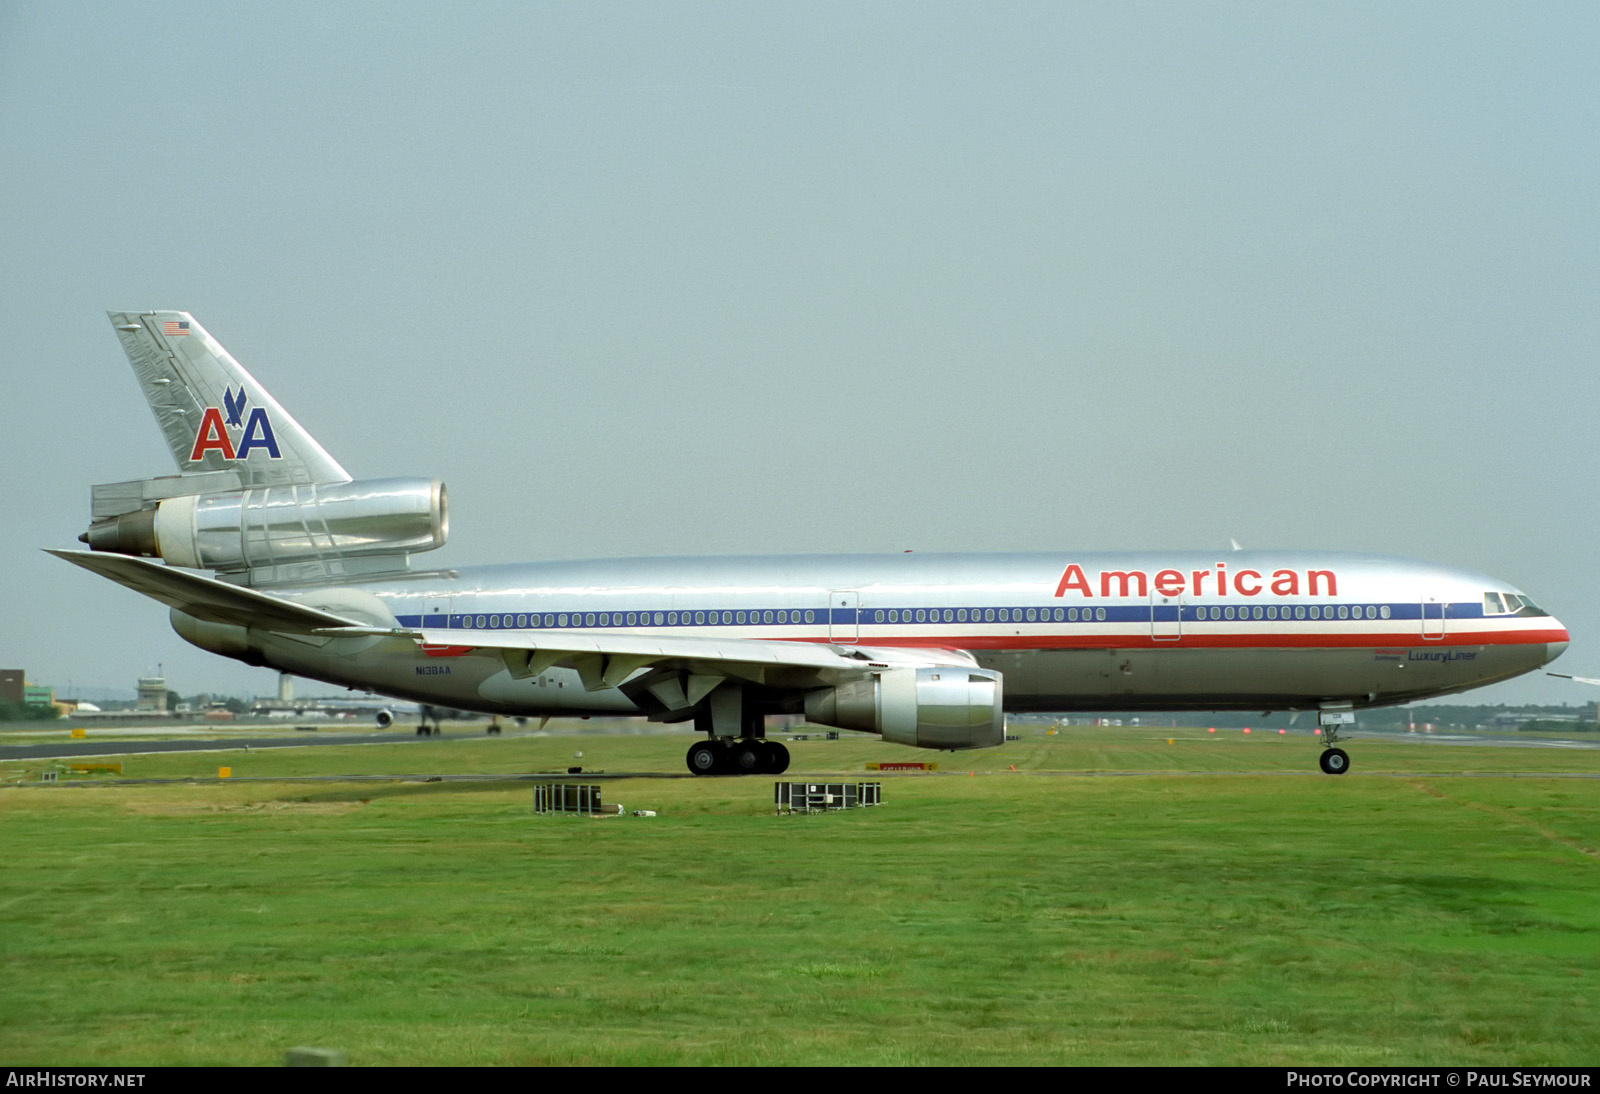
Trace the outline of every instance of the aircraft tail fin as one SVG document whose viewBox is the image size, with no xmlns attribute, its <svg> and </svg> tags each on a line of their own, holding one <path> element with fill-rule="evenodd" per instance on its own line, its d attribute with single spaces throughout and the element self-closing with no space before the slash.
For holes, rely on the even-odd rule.
<svg viewBox="0 0 1600 1094">
<path fill-rule="evenodd" d="M 108 314 L 181 473 L 188 475 L 211 472 L 232 473 L 243 487 L 349 482 L 352 478 L 190 314 L 180 311 L 109 312 Z"/>
</svg>

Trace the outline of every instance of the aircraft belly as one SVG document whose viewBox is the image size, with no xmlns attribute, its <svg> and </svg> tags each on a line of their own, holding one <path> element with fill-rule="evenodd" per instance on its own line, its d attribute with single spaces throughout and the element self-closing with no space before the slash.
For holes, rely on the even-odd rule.
<svg viewBox="0 0 1600 1094">
<path fill-rule="evenodd" d="M 315 646 L 280 635 L 255 633 L 268 663 L 279 670 L 331 683 L 367 689 L 411 701 L 500 714 L 638 713 L 637 708 L 615 687 L 588 692 L 576 671 L 556 668 L 526 679 L 513 679 L 499 655 L 428 656 L 409 640 L 369 639 L 334 639 Z"/>
<path fill-rule="evenodd" d="M 1004 674 L 1006 709 L 1016 711 L 1131 709 L 1286 709 L 1316 706 L 1320 701 L 1342 699 L 1363 705 L 1402 702 L 1411 698 L 1459 690 L 1514 676 L 1536 666 L 1533 655 L 1516 647 L 1457 647 L 1386 650 L 1360 649 L 1245 649 L 1035 650 L 978 653 L 979 664 Z"/>
<path fill-rule="evenodd" d="M 500 671 L 484 679 L 477 691 L 483 700 L 494 702 L 515 713 L 606 713 L 624 715 L 640 714 L 638 707 L 616 688 L 600 688 L 593 691 L 586 690 L 579 673 L 571 669 L 555 668 L 531 677 L 520 679 L 513 677 L 500 661 Z"/>
<path fill-rule="evenodd" d="M 1233 648 L 1055 649 L 975 651 L 979 665 L 1003 674 L 1006 709 L 1014 711 L 1309 708 L 1330 700 L 1367 705 L 1398 703 L 1463 690 L 1514 677 L 1545 662 L 1543 646 L 1448 646 L 1431 644 L 1398 648 Z M 251 637 L 272 667 L 308 677 L 421 702 L 506 714 L 640 713 L 639 707 L 616 687 L 586 689 L 579 671 L 557 667 L 523 678 L 510 674 L 502 657 L 485 651 L 431 656 L 409 640 L 289 635 L 250 630 Z M 807 680 L 764 681 L 768 687 L 799 692 L 817 685 Z"/>
</svg>

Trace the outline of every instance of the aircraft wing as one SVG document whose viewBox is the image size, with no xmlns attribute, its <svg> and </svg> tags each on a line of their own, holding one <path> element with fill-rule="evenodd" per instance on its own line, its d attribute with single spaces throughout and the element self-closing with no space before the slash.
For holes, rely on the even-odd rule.
<svg viewBox="0 0 1600 1094">
<path fill-rule="evenodd" d="M 1546 672 L 1549 676 L 1568 679 L 1576 682 L 1593 685 L 1600 685 L 1600 678 L 1590 678 L 1565 674 Z"/>
<path fill-rule="evenodd" d="M 524 679 L 556 666 L 576 669 L 588 689 L 618 686 L 645 667 L 679 677 L 686 675 L 716 681 L 730 677 L 773 687 L 815 687 L 850 680 L 876 669 L 911 666 L 976 666 L 976 661 L 965 651 L 855 647 L 792 641 L 702 637 L 638 633 L 596 635 L 592 632 L 552 630 L 469 631 L 424 628 L 403 633 L 427 645 L 443 649 L 477 649 L 498 651 L 513 676 Z"/>
<path fill-rule="evenodd" d="M 366 623 L 138 557 L 111 553 L 46 549 L 50 553 L 202 620 L 247 627 L 252 626 L 295 633 L 324 633 L 329 629 L 365 628 Z"/>
</svg>

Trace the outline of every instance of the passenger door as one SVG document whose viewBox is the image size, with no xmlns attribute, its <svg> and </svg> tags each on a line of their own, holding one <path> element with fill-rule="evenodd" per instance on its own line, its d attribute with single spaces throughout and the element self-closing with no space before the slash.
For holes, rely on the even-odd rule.
<svg viewBox="0 0 1600 1094">
<path fill-rule="evenodd" d="M 1444 638 L 1446 628 L 1445 603 L 1433 597 L 1424 597 L 1421 603 L 1421 635 L 1424 640 L 1438 641 Z"/>
<path fill-rule="evenodd" d="M 837 590 L 829 593 L 828 612 L 829 638 L 832 643 L 853 643 L 859 639 L 859 593 L 853 590 Z"/>
<path fill-rule="evenodd" d="M 1162 594 L 1152 589 L 1150 593 L 1151 617 L 1151 636 L 1154 641 L 1178 642 L 1181 638 L 1182 609 L 1184 598 L 1181 594 L 1170 596 Z"/>
</svg>

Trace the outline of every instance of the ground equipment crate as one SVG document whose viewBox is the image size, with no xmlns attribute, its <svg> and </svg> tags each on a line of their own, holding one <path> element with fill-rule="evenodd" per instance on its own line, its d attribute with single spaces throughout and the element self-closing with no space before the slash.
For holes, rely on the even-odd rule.
<svg viewBox="0 0 1600 1094">
<path fill-rule="evenodd" d="M 534 812 L 539 813 L 564 813 L 597 814 L 602 811 L 600 786 L 592 784 L 538 783 L 533 787 Z"/>
<path fill-rule="evenodd" d="M 778 782 L 775 786 L 775 804 L 779 813 L 808 813 L 879 805 L 882 801 L 880 782 L 847 783 L 830 783 Z"/>
</svg>

